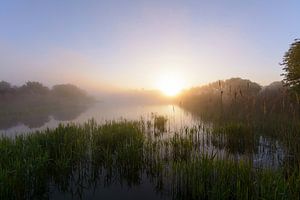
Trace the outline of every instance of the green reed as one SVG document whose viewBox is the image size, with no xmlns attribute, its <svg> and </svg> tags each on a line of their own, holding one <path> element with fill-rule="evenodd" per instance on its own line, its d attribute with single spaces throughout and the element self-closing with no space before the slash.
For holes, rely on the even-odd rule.
<svg viewBox="0 0 300 200">
<path fill-rule="evenodd" d="M 295 162 L 287 167 L 281 167 L 273 169 L 261 168 L 255 168 L 252 162 L 243 159 L 237 160 L 225 156 L 221 156 L 217 149 L 211 150 L 209 144 L 224 146 L 229 153 L 253 153 L 257 143 L 256 134 L 244 124 L 231 124 L 206 127 L 202 124 L 192 127 L 183 127 L 174 133 L 166 133 L 166 128 L 161 134 L 157 134 L 157 124 L 154 120 L 165 121 L 164 117 L 158 116 L 150 122 L 142 120 L 136 121 L 121 120 L 117 121 L 108 121 L 103 124 L 97 124 L 93 119 L 83 124 L 74 124 L 60 125 L 56 128 L 37 132 L 27 135 L 20 135 L 15 138 L 1 137 L 0 142 L 0 199 L 30 199 L 51 198 L 54 190 L 59 192 L 72 194 L 77 198 L 84 198 L 84 193 L 99 187 L 113 186 L 117 184 L 133 187 L 142 183 L 145 178 L 149 179 L 157 193 L 169 199 L 299 199 L 300 183 L 299 169 L 295 166 Z M 173 134 L 167 137 L 163 134 Z M 158 126 L 166 126 L 165 123 Z"/>
</svg>

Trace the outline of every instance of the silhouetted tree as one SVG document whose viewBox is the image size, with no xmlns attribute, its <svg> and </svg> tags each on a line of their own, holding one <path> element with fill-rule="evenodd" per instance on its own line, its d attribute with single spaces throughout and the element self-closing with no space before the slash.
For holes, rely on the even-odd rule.
<svg viewBox="0 0 300 200">
<path fill-rule="evenodd" d="M 300 39 L 296 39 L 291 45 L 289 49 L 285 54 L 283 58 L 283 62 L 281 64 L 285 73 L 282 74 L 284 77 L 283 81 L 285 85 L 290 87 L 292 89 L 298 93 L 300 93 Z"/>
</svg>

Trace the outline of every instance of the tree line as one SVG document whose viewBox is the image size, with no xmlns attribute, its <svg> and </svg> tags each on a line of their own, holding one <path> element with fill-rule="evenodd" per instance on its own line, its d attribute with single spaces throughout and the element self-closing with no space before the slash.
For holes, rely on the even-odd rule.
<svg viewBox="0 0 300 200">
<path fill-rule="evenodd" d="M 195 87 L 185 91 L 179 96 L 180 105 L 194 112 L 203 115 L 201 116 L 218 117 L 223 116 L 223 119 L 237 118 L 238 120 L 250 118 L 260 120 L 263 118 L 268 118 L 285 115 L 287 119 L 291 119 L 291 117 L 298 119 L 300 115 L 300 40 L 296 39 L 290 46 L 289 50 L 284 54 L 282 63 L 279 64 L 283 67 L 283 80 L 271 83 L 270 85 L 264 87 L 256 83 L 249 80 L 238 78 L 233 78 L 226 80 L 221 80 L 199 87 Z"/>
<path fill-rule="evenodd" d="M 51 88 L 49 88 L 41 83 L 37 82 L 29 81 L 24 84 L 21 86 L 14 86 L 11 84 L 5 81 L 1 81 L 0 84 L 0 101 L 3 101 L 15 99 L 22 97 L 38 98 L 43 97 L 52 98 L 77 99 L 87 99 L 88 97 L 87 93 L 83 90 L 74 85 L 70 84 L 63 84 L 55 85 Z"/>
<path fill-rule="evenodd" d="M 70 84 L 63 84 L 55 85 L 51 88 L 45 86 L 41 83 L 37 82 L 29 81 L 24 84 L 20 86 L 15 86 L 5 81 L 0 81 L 0 103 L 1 113 L 5 112 L 6 113 L 20 112 L 26 110 L 34 111 L 35 110 L 39 111 L 42 110 L 49 110 L 69 106 L 79 106 L 88 104 L 94 101 L 92 97 L 88 96 L 86 92 L 74 85 Z"/>
</svg>

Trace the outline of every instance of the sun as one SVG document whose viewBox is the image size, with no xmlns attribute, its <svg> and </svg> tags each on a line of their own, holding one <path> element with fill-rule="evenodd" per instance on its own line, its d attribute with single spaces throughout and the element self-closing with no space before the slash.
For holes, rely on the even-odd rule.
<svg viewBox="0 0 300 200">
<path fill-rule="evenodd" d="M 171 97 L 173 97 L 179 94 L 183 88 L 183 80 L 178 76 L 174 76 L 168 75 L 170 76 L 165 76 L 160 78 L 157 85 L 158 89 L 165 95 Z"/>
</svg>

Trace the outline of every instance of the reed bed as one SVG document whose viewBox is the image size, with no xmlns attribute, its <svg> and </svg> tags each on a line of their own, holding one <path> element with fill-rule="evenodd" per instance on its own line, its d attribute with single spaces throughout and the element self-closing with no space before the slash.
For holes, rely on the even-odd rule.
<svg viewBox="0 0 300 200">
<path fill-rule="evenodd" d="M 253 130 L 243 124 L 231 124 L 209 127 L 202 124 L 192 127 L 184 127 L 172 133 L 168 133 L 166 127 L 168 119 L 162 116 L 156 116 L 150 121 L 129 121 L 125 120 L 113 121 L 108 121 L 104 124 L 97 124 L 93 119 L 83 124 L 74 124 L 60 125 L 54 129 L 37 132 L 27 135 L 21 135 L 14 138 L 1 137 L 0 142 L 0 199 L 31 199 L 52 198 L 55 191 L 64 194 L 70 194 L 76 199 L 84 198 L 84 193 L 90 192 L 100 187 L 112 187 L 116 184 L 131 188 L 143 183 L 145 179 L 149 180 L 157 194 L 167 199 L 300 199 L 300 181 L 299 168 L 295 161 L 286 160 L 287 165 L 283 163 L 277 168 L 260 168 L 254 167 L 253 162 L 246 159 L 233 159 L 226 154 L 222 156 L 221 149 L 226 150 L 230 154 L 237 155 L 247 153 L 251 155 L 257 151 L 257 137 Z M 293 144 L 287 144 L 288 149 L 292 149 Z M 173 135 L 165 138 L 164 134 Z"/>
</svg>

